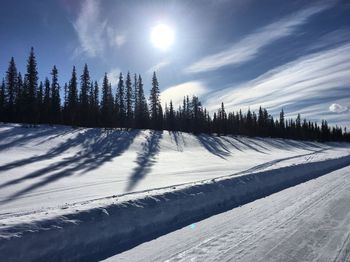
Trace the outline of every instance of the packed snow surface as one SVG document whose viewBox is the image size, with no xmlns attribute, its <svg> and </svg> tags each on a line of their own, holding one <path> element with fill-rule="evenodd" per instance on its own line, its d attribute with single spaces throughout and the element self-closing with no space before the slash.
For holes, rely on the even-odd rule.
<svg viewBox="0 0 350 262">
<path fill-rule="evenodd" d="M 346 167 L 323 176 L 284 190 L 277 193 L 223 213 L 211 217 L 145 243 L 125 252 L 107 259 L 106 262 L 123 261 L 272 261 L 350 261 L 350 167 Z"/>
<path fill-rule="evenodd" d="M 24 128 L 18 125 L 1 124 L 0 130 L 0 252 L 7 261 L 34 260 L 76 260 L 95 261 L 132 247 L 146 240 L 162 235 L 192 222 L 229 209 L 311 179 L 319 177 L 350 164 L 350 146 L 346 143 L 327 143 L 305 142 L 279 139 L 197 135 L 174 132 L 164 132 L 144 130 L 115 130 L 57 127 Z"/>
</svg>

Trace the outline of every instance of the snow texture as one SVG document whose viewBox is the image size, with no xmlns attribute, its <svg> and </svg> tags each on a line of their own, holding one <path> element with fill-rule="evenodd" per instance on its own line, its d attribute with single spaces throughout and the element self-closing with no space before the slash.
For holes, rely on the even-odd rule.
<svg viewBox="0 0 350 262">
<path fill-rule="evenodd" d="M 45 127 L 30 129 L 22 128 L 16 125 L 1 125 L 0 130 L 0 206 L 0 260 L 13 261 L 48 261 L 75 260 L 96 261 L 196 221 L 319 176 L 350 164 L 349 144 L 343 143 L 324 144 L 286 140 L 237 137 L 218 137 L 167 132 L 90 129 L 73 129 L 66 127 Z"/>
</svg>

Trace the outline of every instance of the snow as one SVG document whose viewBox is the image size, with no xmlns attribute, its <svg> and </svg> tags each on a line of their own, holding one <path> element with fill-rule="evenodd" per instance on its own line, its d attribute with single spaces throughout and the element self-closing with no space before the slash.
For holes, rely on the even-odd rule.
<svg viewBox="0 0 350 262">
<path fill-rule="evenodd" d="M 186 227 L 180 229 L 105 260 L 109 262 L 118 261 L 350 261 L 350 167 L 348 166 L 318 178 L 260 199 L 224 213 L 219 214 Z"/>
<path fill-rule="evenodd" d="M 98 129 L 74 129 L 67 127 L 22 128 L 18 126 L 2 124 L 0 128 L 0 199 L 1 213 L 15 214 L 43 209 L 110 196 L 187 183 L 238 173 L 247 170 L 271 169 L 298 163 L 304 163 L 347 155 L 350 151 L 349 144 L 324 144 L 277 139 L 269 139 L 238 137 L 225 137 L 195 136 L 191 134 L 134 130 L 129 132 Z"/>
<path fill-rule="evenodd" d="M 192 222 L 226 210 L 307 180 L 320 176 L 350 163 L 350 145 L 345 143 L 331 143 L 325 144 L 278 139 L 259 138 L 195 136 L 190 134 L 170 132 L 158 132 L 146 130 L 112 130 L 57 127 L 23 128 L 17 125 L 2 124 L 0 130 L 0 251 L 7 261 L 50 259 L 55 255 L 55 260 L 94 259 L 109 256 L 146 240 L 166 233 Z"/>
</svg>

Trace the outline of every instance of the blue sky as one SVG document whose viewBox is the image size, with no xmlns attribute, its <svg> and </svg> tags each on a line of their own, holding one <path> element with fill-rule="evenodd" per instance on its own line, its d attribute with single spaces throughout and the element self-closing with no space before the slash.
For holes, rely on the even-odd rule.
<svg viewBox="0 0 350 262">
<path fill-rule="evenodd" d="M 120 71 L 143 74 L 145 89 L 149 89 L 152 70 L 157 70 L 164 103 L 171 98 L 177 103 L 186 94 L 198 94 L 208 110 L 215 111 L 223 100 L 228 110 L 247 109 L 256 109 L 261 105 L 276 113 L 283 107 L 290 117 L 298 114 L 314 120 L 327 119 L 330 123 L 350 126 L 350 2 L 345 0 L 332 1 L 222 0 L 162 1 L 72 0 L 39 0 L 33 1 L 3 0 L 0 12 L 0 73 L 4 76 L 10 57 L 14 56 L 19 69 L 23 72 L 30 47 L 35 47 L 41 80 L 48 75 L 53 65 L 58 67 L 61 85 L 69 80 L 72 66 L 76 65 L 80 75 L 85 62 L 89 65 L 92 77 L 99 81 L 106 71 L 115 86 Z M 166 24 L 174 31 L 175 39 L 171 47 L 166 50 L 155 48 L 150 39 L 151 29 L 158 24 Z"/>
</svg>

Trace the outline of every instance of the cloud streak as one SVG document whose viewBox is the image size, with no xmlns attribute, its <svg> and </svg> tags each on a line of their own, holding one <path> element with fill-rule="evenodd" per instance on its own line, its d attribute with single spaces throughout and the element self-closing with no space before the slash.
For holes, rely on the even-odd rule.
<svg viewBox="0 0 350 262">
<path fill-rule="evenodd" d="M 264 47 L 279 39 L 292 35 L 298 28 L 300 26 L 306 23 L 312 16 L 325 10 L 331 6 L 331 4 L 326 4 L 322 5 L 314 6 L 288 16 L 276 22 L 274 22 L 247 36 L 227 49 L 215 54 L 205 57 L 191 65 L 185 69 L 185 73 L 196 73 L 216 70 L 227 65 L 234 65 L 243 63 L 252 60 L 257 57 L 260 50 Z"/>
<path fill-rule="evenodd" d="M 106 28 L 106 22 L 102 22 L 100 19 L 100 6 L 96 0 L 85 0 L 82 5 L 81 9 L 76 19 L 73 23 L 73 26 L 78 36 L 80 46 L 77 51 L 79 53 L 84 53 L 91 57 L 94 57 L 102 54 L 104 49 L 104 32 Z"/>
<path fill-rule="evenodd" d="M 96 0 L 83 0 L 80 11 L 76 19 L 73 23 L 73 26 L 77 34 L 80 46 L 75 50 L 75 54 L 85 54 L 90 57 L 95 57 L 102 56 L 107 47 L 114 47 L 121 48 L 126 42 L 126 35 L 118 32 L 118 30 L 108 25 L 107 19 L 103 20 L 101 18 L 100 12 L 101 6 L 101 2 Z"/>
<path fill-rule="evenodd" d="M 279 110 L 284 107 L 291 113 L 304 113 L 317 118 L 322 118 L 321 113 L 329 113 L 329 106 L 331 103 L 338 104 L 350 104 L 350 95 L 349 91 L 350 83 L 350 42 L 337 47 L 305 56 L 284 65 L 271 70 L 257 78 L 235 87 L 212 93 L 209 97 L 216 97 L 206 100 L 209 111 L 217 108 L 218 101 L 223 101 L 228 109 L 232 110 L 252 108 L 257 109 L 260 105 L 273 110 Z M 333 105 L 333 109 L 339 111 L 339 107 Z"/>
</svg>

